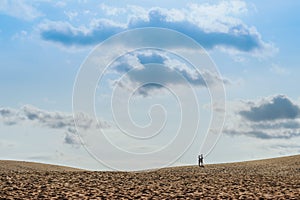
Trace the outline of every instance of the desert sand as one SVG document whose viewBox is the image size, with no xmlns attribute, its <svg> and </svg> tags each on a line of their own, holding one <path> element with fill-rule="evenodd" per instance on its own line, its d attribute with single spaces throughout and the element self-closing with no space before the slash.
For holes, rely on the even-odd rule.
<svg viewBox="0 0 300 200">
<path fill-rule="evenodd" d="M 203 168 L 196 166 L 189 166 L 166 168 L 152 171 L 136 172 L 101 172 L 87 171 L 66 167 L 17 161 L 0 161 L 0 198 L 11 199 L 15 198 L 22 199 L 217 199 L 300 199 L 300 155 L 263 160 L 224 164 L 207 165 Z"/>
</svg>

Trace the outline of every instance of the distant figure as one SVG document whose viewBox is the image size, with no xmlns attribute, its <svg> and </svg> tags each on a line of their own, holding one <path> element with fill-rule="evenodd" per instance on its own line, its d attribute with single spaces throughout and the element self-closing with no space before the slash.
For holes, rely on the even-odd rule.
<svg viewBox="0 0 300 200">
<path fill-rule="evenodd" d="M 203 162 L 203 154 L 199 154 L 201 155 L 198 155 L 198 163 L 199 167 L 204 167 Z"/>
</svg>

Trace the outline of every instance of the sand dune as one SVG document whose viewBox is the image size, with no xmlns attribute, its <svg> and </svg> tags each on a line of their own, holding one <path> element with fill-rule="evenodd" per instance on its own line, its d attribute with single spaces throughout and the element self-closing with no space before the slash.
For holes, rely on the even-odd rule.
<svg viewBox="0 0 300 200">
<path fill-rule="evenodd" d="M 140 199 L 213 199 L 219 198 L 246 199 L 300 199 L 300 155 L 293 156 L 264 160 L 225 164 L 208 165 L 203 168 L 195 166 L 175 167 L 145 172 L 96 172 L 80 170 L 72 168 L 52 165 L 14 161 L 0 161 L 0 198 L 45 199 Z"/>
<path fill-rule="evenodd" d="M 0 160 L 0 172 L 5 172 L 3 173 L 10 171 L 23 172 L 42 171 L 83 171 L 80 169 L 78 169 L 70 167 L 62 166 L 47 164 L 31 162 L 21 161 L 4 160 Z"/>
</svg>

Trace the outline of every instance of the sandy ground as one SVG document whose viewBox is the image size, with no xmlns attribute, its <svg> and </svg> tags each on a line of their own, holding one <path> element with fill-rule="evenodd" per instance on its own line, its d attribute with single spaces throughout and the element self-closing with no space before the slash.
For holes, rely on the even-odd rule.
<svg viewBox="0 0 300 200">
<path fill-rule="evenodd" d="M 41 199 L 140 199 L 222 199 L 300 199 L 300 155 L 273 159 L 238 163 L 208 165 L 203 168 L 195 166 L 166 168 L 154 171 L 142 172 L 96 172 L 79 170 L 71 168 L 40 164 L 15 161 L 0 161 L 0 198 Z"/>
</svg>

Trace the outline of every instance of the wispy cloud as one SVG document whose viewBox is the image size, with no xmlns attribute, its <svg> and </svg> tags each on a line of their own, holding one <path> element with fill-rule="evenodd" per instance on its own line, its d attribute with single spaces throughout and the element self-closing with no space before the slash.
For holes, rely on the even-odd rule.
<svg viewBox="0 0 300 200">
<path fill-rule="evenodd" d="M 28 1 L 21 0 L 17 1 L 9 0 L 4 0 L 0 1 L 0 13 L 3 13 L 10 16 L 15 17 L 22 20 L 32 20 L 43 15 L 41 12 L 32 5 L 32 2 Z"/>
<path fill-rule="evenodd" d="M 253 52 L 272 48 L 272 44 L 263 41 L 255 27 L 249 27 L 237 17 L 247 11 L 247 5 L 241 1 L 230 1 L 228 2 L 222 2 L 218 4 L 192 4 L 185 8 L 179 9 L 165 9 L 157 7 L 146 10 L 135 6 L 135 13 L 130 13 L 130 6 L 122 9 L 115 9 L 110 8 L 113 12 L 108 15 L 115 14 L 119 12 L 127 12 L 129 17 L 128 22 L 124 24 L 105 19 L 92 20 L 88 26 L 76 27 L 67 22 L 55 21 L 47 21 L 40 25 L 40 35 L 45 40 L 59 43 L 66 46 L 77 45 L 93 45 L 98 43 L 119 32 L 136 28 L 151 27 L 167 28 L 175 30 L 185 34 L 192 38 L 208 49 L 219 47 L 233 49 L 240 52 Z M 107 10 L 108 6 L 101 4 L 102 9 Z"/>
<path fill-rule="evenodd" d="M 76 129 L 74 119 L 72 113 L 61 112 L 55 111 L 48 111 L 40 109 L 30 105 L 25 105 L 19 109 L 7 108 L 4 107 L 0 108 L 0 122 L 1 122 L 7 125 L 18 125 L 22 123 L 32 123 L 38 126 L 44 127 L 52 129 L 59 129 L 64 131 L 66 135 L 65 136 L 64 142 L 68 144 L 79 144 L 79 140 L 76 134 Z M 76 126 L 84 130 L 91 130 L 89 129 L 95 130 L 98 128 L 109 128 L 110 126 L 108 122 L 101 120 L 97 120 L 88 115 L 82 113 L 76 115 L 76 119 L 77 123 Z"/>
<path fill-rule="evenodd" d="M 99 7 L 100 7 L 100 9 L 104 11 L 106 15 L 110 16 L 114 16 L 125 13 L 127 12 L 126 8 L 121 8 L 109 6 L 103 3 L 101 3 Z"/>
<path fill-rule="evenodd" d="M 276 64 L 272 64 L 270 68 L 270 71 L 273 73 L 280 75 L 287 75 L 291 73 L 287 70 L 287 69 Z"/>
<path fill-rule="evenodd" d="M 300 107 L 285 95 L 276 95 L 271 97 L 265 98 L 259 101 L 251 101 L 239 103 L 238 110 L 235 110 L 235 113 L 231 116 L 229 120 L 234 121 L 234 123 L 228 123 L 224 131 L 227 135 L 242 135 L 264 139 L 288 139 L 300 136 Z"/>
<path fill-rule="evenodd" d="M 295 143 L 277 143 L 270 145 L 269 149 L 270 148 L 273 152 L 274 150 L 279 152 L 280 153 L 278 154 L 285 155 L 293 153 L 300 153 L 300 145 Z"/>
</svg>

